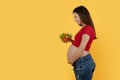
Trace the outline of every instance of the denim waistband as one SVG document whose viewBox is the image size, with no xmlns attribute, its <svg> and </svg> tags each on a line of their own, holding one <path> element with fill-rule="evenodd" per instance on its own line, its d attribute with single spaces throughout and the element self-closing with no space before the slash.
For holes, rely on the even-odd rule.
<svg viewBox="0 0 120 80">
<path fill-rule="evenodd" d="M 79 63 L 82 63 L 87 61 L 93 58 L 91 56 L 90 54 L 91 53 L 88 54 L 85 56 L 76 60 L 73 64 L 73 66 Z"/>
</svg>

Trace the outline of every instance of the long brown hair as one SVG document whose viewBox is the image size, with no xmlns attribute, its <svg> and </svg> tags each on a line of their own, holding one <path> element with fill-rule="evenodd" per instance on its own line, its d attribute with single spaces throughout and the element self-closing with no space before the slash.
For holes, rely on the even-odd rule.
<svg viewBox="0 0 120 80">
<path fill-rule="evenodd" d="M 93 28 L 95 32 L 95 36 L 94 39 L 97 39 L 96 34 L 96 33 L 93 21 L 92 21 L 91 17 L 87 8 L 83 6 L 80 6 L 76 7 L 73 11 L 73 13 L 77 13 L 81 19 L 81 21 L 87 25 L 89 25 Z"/>
</svg>

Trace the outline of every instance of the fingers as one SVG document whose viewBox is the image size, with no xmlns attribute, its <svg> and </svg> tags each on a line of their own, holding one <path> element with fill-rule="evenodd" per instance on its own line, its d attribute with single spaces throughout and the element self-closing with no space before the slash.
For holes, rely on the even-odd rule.
<svg viewBox="0 0 120 80">
<path fill-rule="evenodd" d="M 61 39 L 63 43 L 73 42 L 73 40 L 72 39 L 68 39 L 64 38 L 65 39 Z"/>
<path fill-rule="evenodd" d="M 70 41 L 63 41 L 63 43 L 68 43 Z"/>
</svg>

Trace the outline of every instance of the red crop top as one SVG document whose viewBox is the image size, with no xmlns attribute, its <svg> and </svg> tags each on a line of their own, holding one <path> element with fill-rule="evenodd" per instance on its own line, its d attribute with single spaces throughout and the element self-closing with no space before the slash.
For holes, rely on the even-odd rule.
<svg viewBox="0 0 120 80">
<path fill-rule="evenodd" d="M 76 34 L 74 38 L 74 42 L 72 44 L 77 47 L 79 47 L 80 43 L 81 43 L 82 35 L 85 34 L 89 35 L 90 37 L 90 38 L 86 46 L 85 50 L 88 51 L 89 51 L 91 44 L 95 36 L 95 34 L 94 29 L 90 26 L 86 25 L 88 26 L 81 27 L 83 28 Z"/>
</svg>

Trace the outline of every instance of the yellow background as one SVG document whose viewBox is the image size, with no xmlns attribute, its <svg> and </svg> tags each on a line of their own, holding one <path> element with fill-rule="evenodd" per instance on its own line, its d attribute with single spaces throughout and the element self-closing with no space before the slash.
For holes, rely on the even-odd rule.
<svg viewBox="0 0 120 80">
<path fill-rule="evenodd" d="M 89 10 L 93 20 L 94 21 L 98 39 L 93 42 L 95 43 L 93 43 L 90 51 L 95 61 L 97 66 L 95 71 L 94 73 L 93 80 L 120 80 L 120 75 L 119 77 L 120 71 L 120 48 L 119 50 L 120 44 L 120 23 L 119 25 L 120 13 L 119 9 L 120 5 L 120 1 L 118 0 L 1 0 L 0 3 L 0 80 L 75 80 L 74 74 L 71 65 L 67 64 L 66 53 L 70 43 L 66 44 L 62 43 L 59 38 L 59 35 L 63 32 L 68 32 L 73 34 L 73 35 L 81 28 L 74 22 L 73 18 L 72 11 L 76 6 L 82 5 L 86 6 Z"/>
</svg>

